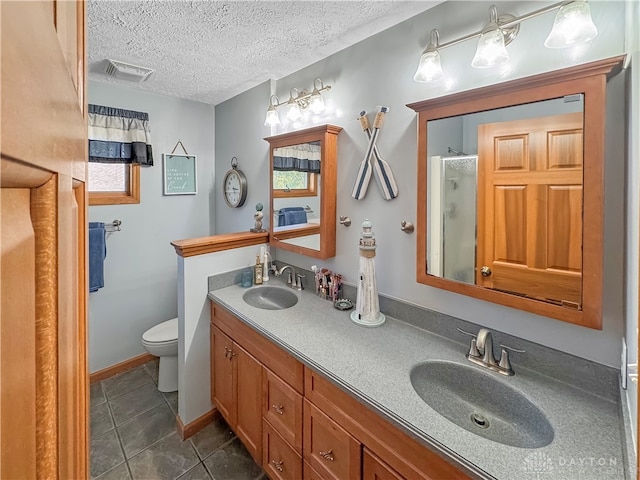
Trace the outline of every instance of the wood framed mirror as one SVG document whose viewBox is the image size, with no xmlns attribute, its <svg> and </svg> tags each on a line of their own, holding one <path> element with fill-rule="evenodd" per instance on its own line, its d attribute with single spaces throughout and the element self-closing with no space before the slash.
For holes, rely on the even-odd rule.
<svg viewBox="0 0 640 480">
<path fill-rule="evenodd" d="M 617 57 L 407 105 L 418 113 L 417 258 L 416 279 L 420 283 L 595 329 L 602 329 L 603 224 L 605 99 L 607 78 L 618 72 L 624 57 Z"/>
<path fill-rule="evenodd" d="M 270 145 L 270 200 L 269 219 L 270 245 L 319 259 L 325 259 L 335 256 L 336 230 L 337 136 L 343 128 L 332 125 L 319 126 L 264 138 Z"/>
</svg>

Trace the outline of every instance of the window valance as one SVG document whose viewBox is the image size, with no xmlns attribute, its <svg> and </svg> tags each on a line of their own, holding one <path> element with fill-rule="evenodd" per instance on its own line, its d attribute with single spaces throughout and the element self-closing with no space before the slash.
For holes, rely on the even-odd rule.
<svg viewBox="0 0 640 480">
<path fill-rule="evenodd" d="M 274 149 L 273 166 L 274 171 L 295 171 L 313 173 L 320 173 L 321 157 L 321 147 L 319 143 L 315 142 Z"/>
<path fill-rule="evenodd" d="M 104 163 L 137 163 L 148 166 L 153 166 L 153 161 L 148 113 L 139 112 L 128 110 L 89 104 L 89 125 L 88 129 L 89 145 L 89 161 Z"/>
</svg>

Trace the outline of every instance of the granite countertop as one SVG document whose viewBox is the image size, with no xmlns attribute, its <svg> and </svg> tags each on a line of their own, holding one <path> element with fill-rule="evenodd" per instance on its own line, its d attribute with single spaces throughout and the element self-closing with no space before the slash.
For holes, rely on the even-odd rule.
<svg viewBox="0 0 640 480">
<path fill-rule="evenodd" d="M 461 344 L 389 317 L 383 326 L 375 328 L 361 327 L 350 320 L 348 311 L 339 311 L 328 302 L 307 291 L 296 292 L 300 299 L 295 306 L 282 310 L 264 310 L 250 306 L 241 299 L 247 289 L 234 285 L 209 292 L 209 298 L 224 306 L 257 331 L 273 341 L 304 363 L 325 376 L 401 428 L 451 459 L 477 478 L 507 480 L 520 479 L 587 480 L 624 479 L 623 438 L 617 403 L 525 368 L 519 368 L 516 358 L 512 360 L 515 376 L 505 377 L 495 374 L 498 379 L 520 392 L 543 411 L 555 432 L 551 444 L 540 448 L 530 449 L 502 445 L 474 434 L 451 422 L 424 403 L 412 386 L 409 374 L 414 365 L 430 360 L 452 361 L 487 372 L 465 360 L 466 349 Z"/>
</svg>

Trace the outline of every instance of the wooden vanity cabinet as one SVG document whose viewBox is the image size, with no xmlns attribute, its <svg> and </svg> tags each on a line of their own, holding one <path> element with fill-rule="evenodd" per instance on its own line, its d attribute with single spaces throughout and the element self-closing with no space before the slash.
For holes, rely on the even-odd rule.
<svg viewBox="0 0 640 480">
<path fill-rule="evenodd" d="M 409 436 L 364 405 L 300 362 L 220 306 L 212 302 L 211 325 L 212 401 L 271 480 L 442 480 L 470 479 L 437 454 Z"/>
<path fill-rule="evenodd" d="M 212 362 L 212 400 L 231 428 L 238 436 L 257 463 L 262 463 L 262 425 L 261 416 L 262 366 L 254 357 L 232 340 L 219 329 L 212 324 L 211 328 Z"/>
</svg>

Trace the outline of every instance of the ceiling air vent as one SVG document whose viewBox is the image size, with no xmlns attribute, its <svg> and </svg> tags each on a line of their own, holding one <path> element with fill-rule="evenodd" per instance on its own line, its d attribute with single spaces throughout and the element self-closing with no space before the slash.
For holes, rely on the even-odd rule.
<svg viewBox="0 0 640 480">
<path fill-rule="evenodd" d="M 137 82 L 142 82 L 147 80 L 154 71 L 155 70 L 114 60 L 107 59 L 105 71 L 106 74 L 113 77 L 128 81 Z"/>
</svg>

